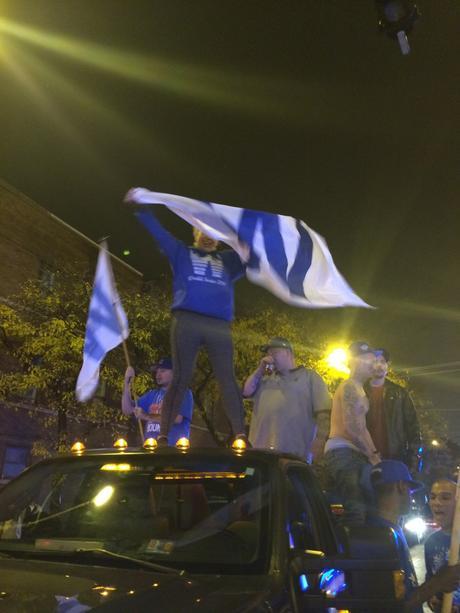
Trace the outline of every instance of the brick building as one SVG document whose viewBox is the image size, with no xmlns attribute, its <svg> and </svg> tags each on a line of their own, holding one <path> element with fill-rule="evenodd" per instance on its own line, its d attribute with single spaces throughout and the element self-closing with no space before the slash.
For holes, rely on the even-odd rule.
<svg viewBox="0 0 460 613">
<path fill-rule="evenodd" d="M 41 279 L 44 285 L 52 286 L 54 272 L 59 264 L 66 263 L 73 266 L 81 266 L 82 271 L 94 270 L 98 253 L 98 244 L 76 230 L 5 182 L 0 181 L 0 300 L 12 303 L 12 297 L 20 288 L 24 282 L 30 279 Z M 0 405 L 0 483 L 18 474 L 31 460 L 30 450 L 34 441 L 40 439 L 40 435 L 43 413 L 49 412 L 46 407 L 35 406 L 34 391 L 31 390 L 30 397 L 16 403 L 14 407 Z M 142 274 L 115 256 L 111 258 L 118 286 L 125 290 L 139 291 L 144 283 Z M 0 345 L 0 369 L 6 367 L 5 356 L 2 358 Z M 95 437 L 95 445 L 103 442 L 102 432 Z"/>
<path fill-rule="evenodd" d="M 51 283 L 54 270 L 61 261 L 81 266 L 84 271 L 94 269 L 98 253 L 98 244 L 87 237 L 0 179 L 0 298 L 7 298 L 16 292 L 25 281 L 32 278 L 41 278 L 44 283 Z M 140 290 L 144 281 L 142 274 L 115 256 L 111 258 L 118 285 L 124 289 Z"/>
</svg>

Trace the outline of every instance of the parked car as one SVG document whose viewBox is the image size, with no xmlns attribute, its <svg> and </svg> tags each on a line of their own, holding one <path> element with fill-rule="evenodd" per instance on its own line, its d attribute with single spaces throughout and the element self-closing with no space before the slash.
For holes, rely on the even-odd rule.
<svg viewBox="0 0 460 613">
<path fill-rule="evenodd" d="M 392 532 L 370 528 L 338 533 L 317 482 L 308 465 L 294 456 L 261 450 L 147 448 L 146 449 L 83 450 L 37 463 L 8 484 L 0 493 L 0 611 L 103 611 L 107 613 L 155 610 L 174 613 L 197 611 L 213 613 L 237 612 L 364 611 L 399 611 L 403 609 L 403 575 L 400 569 Z"/>
</svg>

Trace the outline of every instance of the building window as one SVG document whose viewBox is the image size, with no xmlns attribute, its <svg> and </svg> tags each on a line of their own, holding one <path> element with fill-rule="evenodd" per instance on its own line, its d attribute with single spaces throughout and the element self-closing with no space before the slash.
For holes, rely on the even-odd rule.
<svg viewBox="0 0 460 613">
<path fill-rule="evenodd" d="M 12 479 L 21 473 L 26 467 L 28 463 L 29 453 L 29 448 L 23 447 L 6 446 L 5 451 L 2 473 L 2 479 Z"/>
</svg>

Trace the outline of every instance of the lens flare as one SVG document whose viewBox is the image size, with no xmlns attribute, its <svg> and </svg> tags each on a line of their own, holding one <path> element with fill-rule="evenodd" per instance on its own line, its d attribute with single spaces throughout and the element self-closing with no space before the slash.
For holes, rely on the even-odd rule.
<svg viewBox="0 0 460 613">
<path fill-rule="evenodd" d="M 109 501 L 112 496 L 114 492 L 114 487 L 109 485 L 104 487 L 103 487 L 93 499 L 93 502 L 96 507 L 100 507 L 104 505 Z"/>
</svg>

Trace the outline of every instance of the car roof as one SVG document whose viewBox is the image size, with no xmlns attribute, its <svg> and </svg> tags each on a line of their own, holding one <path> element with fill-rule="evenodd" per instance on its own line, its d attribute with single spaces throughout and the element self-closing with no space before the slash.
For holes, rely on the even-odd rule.
<svg viewBox="0 0 460 613">
<path fill-rule="evenodd" d="M 243 457 L 253 461 L 259 461 L 272 464 L 276 464 L 283 460 L 288 460 L 301 462 L 308 466 L 306 462 L 299 457 L 292 454 L 284 453 L 272 450 L 253 449 L 249 448 L 243 451 L 236 451 L 230 448 L 216 447 L 217 448 L 204 447 L 190 448 L 185 451 L 172 447 L 160 447 L 152 451 L 137 447 L 127 447 L 121 450 L 114 448 L 86 449 L 81 452 L 68 452 L 58 455 L 53 459 L 60 458 L 78 457 L 87 458 L 99 458 L 110 457 L 112 460 L 114 457 L 123 458 L 130 457 L 131 459 L 135 458 L 158 457 L 165 458 L 184 457 L 184 454 L 192 459 L 216 460 L 229 459 L 237 457 Z"/>
</svg>

